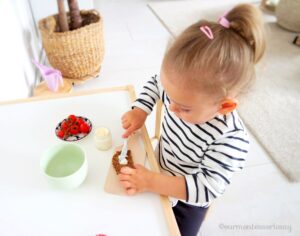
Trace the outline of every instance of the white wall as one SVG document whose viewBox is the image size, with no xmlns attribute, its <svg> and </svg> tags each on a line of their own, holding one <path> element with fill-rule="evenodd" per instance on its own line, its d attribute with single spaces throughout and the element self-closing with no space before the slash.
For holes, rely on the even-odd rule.
<svg viewBox="0 0 300 236">
<path fill-rule="evenodd" d="M 0 0 L 0 27 L 1 31 L 0 44 L 0 66 L 1 70 L 0 79 L 0 100 L 7 100 L 27 97 L 31 95 L 35 83 L 36 75 L 36 70 L 31 62 L 32 58 L 39 59 L 39 48 L 40 48 L 34 23 L 28 2 L 23 0 Z"/>
</svg>

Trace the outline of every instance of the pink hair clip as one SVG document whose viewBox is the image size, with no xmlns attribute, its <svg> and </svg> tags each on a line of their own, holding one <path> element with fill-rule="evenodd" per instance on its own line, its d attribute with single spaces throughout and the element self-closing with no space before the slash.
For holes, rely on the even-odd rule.
<svg viewBox="0 0 300 236">
<path fill-rule="evenodd" d="M 209 27 L 205 25 L 206 26 L 201 26 L 200 29 L 208 38 L 212 40 L 214 37 L 212 32 L 210 28 L 211 27 Z"/>
<path fill-rule="evenodd" d="M 218 21 L 219 24 L 226 28 L 229 28 L 230 26 L 230 22 L 227 20 L 226 16 L 228 12 L 227 12 L 219 18 Z"/>
</svg>

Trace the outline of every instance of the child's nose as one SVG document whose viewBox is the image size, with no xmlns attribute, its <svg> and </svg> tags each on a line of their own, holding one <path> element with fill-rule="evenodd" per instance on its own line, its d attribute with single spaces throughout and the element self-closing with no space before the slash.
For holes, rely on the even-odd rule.
<svg viewBox="0 0 300 236">
<path fill-rule="evenodd" d="M 178 111 L 178 110 L 177 106 L 173 103 L 171 102 L 169 106 L 170 111 L 174 112 L 175 113 L 179 112 Z"/>
</svg>

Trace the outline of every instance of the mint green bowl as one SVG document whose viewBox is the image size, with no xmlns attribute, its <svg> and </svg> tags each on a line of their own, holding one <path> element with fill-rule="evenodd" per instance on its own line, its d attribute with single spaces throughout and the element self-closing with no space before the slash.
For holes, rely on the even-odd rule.
<svg viewBox="0 0 300 236">
<path fill-rule="evenodd" d="M 87 174 L 87 162 L 84 150 L 79 146 L 75 144 L 67 143 L 63 143 L 54 146 L 48 149 L 44 154 L 41 160 L 40 164 L 44 175 L 48 181 L 51 186 L 62 189 L 73 189 L 81 185 L 85 179 Z"/>
</svg>

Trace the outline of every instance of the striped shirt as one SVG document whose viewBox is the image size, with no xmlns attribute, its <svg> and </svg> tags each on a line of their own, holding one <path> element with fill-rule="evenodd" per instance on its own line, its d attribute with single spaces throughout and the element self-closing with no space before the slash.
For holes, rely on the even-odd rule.
<svg viewBox="0 0 300 236">
<path fill-rule="evenodd" d="M 244 166 L 249 147 L 249 138 L 243 123 L 235 110 L 227 115 L 220 115 L 207 122 L 200 124 L 192 124 L 184 121 L 171 112 L 169 108 L 170 102 L 168 96 L 164 90 L 157 75 L 154 75 L 145 85 L 142 92 L 133 104 L 133 107 L 139 107 L 149 114 L 158 100 L 161 99 L 164 105 L 164 116 L 162 124 L 162 134 L 158 146 L 158 154 L 157 158 L 162 172 L 175 176 L 184 176 L 186 185 L 186 198 L 184 202 L 193 205 L 205 207 L 209 206 L 212 200 L 222 195 L 229 184 L 234 172 L 240 171 Z"/>
</svg>

